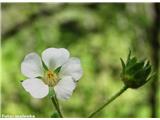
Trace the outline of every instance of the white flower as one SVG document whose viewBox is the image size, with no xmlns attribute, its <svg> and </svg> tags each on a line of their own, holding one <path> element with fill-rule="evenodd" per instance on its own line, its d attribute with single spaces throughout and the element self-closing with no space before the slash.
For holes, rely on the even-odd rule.
<svg viewBox="0 0 160 120">
<path fill-rule="evenodd" d="M 58 99 L 60 99 L 64 100 L 69 98 L 72 94 L 72 93 L 76 86 L 76 82 L 81 78 L 82 74 L 82 69 L 79 58 L 70 57 L 69 51 L 63 48 L 48 48 L 42 52 L 42 62 L 40 57 L 35 53 L 31 53 L 25 56 L 24 60 L 21 64 L 21 72 L 29 79 L 22 81 L 22 85 L 26 91 L 30 93 L 34 98 L 42 98 L 48 95 L 49 91 L 49 87 L 53 87 L 55 92 Z M 43 66 L 43 62 L 45 64 L 48 69 L 49 70 L 45 70 Z M 57 68 L 61 70 L 57 72 L 56 73 Z"/>
</svg>

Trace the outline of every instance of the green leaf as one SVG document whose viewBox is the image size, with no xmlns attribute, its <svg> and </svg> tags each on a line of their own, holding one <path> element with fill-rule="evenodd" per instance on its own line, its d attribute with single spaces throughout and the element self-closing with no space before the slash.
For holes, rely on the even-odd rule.
<svg viewBox="0 0 160 120">
<path fill-rule="evenodd" d="M 136 65 L 137 59 L 138 58 L 134 57 L 128 61 L 127 66 L 128 67 L 133 66 L 135 63 Z"/>
<path fill-rule="evenodd" d="M 131 50 L 129 50 L 129 53 L 127 58 L 127 62 L 126 62 L 127 64 L 130 59 L 131 55 Z"/>
<path fill-rule="evenodd" d="M 134 66 L 131 68 L 135 70 L 139 69 L 143 69 L 143 68 L 145 61 L 143 61 L 136 63 L 135 66 Z"/>
<path fill-rule="evenodd" d="M 145 71 L 145 77 L 147 78 L 149 75 L 151 71 L 151 66 L 148 66 Z"/>
<path fill-rule="evenodd" d="M 146 81 L 148 81 L 155 78 L 155 77 L 157 73 L 152 73 L 152 75 L 150 75 Z"/>
<path fill-rule="evenodd" d="M 49 69 L 48 68 L 43 61 L 42 59 L 42 64 L 44 69 L 48 71 Z"/>
<path fill-rule="evenodd" d="M 145 67 L 149 67 L 150 66 L 150 62 L 148 61 L 146 61 Z"/>
<path fill-rule="evenodd" d="M 123 70 L 123 74 L 125 71 L 125 64 L 122 58 L 120 58 Z"/>
<path fill-rule="evenodd" d="M 61 69 L 62 66 L 59 67 L 53 72 L 58 73 L 59 73 Z"/>
<path fill-rule="evenodd" d="M 141 61 L 141 62 L 133 64 L 133 65 L 128 67 L 127 70 L 128 73 L 133 74 L 136 72 L 137 72 L 137 70 L 143 69 L 144 63 L 144 61 Z"/>
<path fill-rule="evenodd" d="M 147 79 L 143 85 L 150 81 L 152 79 L 154 79 L 155 75 L 155 73 L 153 74 Z"/>
<path fill-rule="evenodd" d="M 42 78 L 43 77 L 39 76 L 35 78 L 42 79 Z"/>
</svg>

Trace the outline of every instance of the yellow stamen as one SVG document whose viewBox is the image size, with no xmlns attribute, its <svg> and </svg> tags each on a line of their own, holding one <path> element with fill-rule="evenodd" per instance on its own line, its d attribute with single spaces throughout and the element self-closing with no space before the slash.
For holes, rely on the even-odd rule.
<svg viewBox="0 0 160 120">
<path fill-rule="evenodd" d="M 55 86 L 58 82 L 58 78 L 57 74 L 50 70 L 49 70 L 45 73 L 44 78 L 44 83 L 48 85 L 50 87 L 51 87 Z"/>
</svg>

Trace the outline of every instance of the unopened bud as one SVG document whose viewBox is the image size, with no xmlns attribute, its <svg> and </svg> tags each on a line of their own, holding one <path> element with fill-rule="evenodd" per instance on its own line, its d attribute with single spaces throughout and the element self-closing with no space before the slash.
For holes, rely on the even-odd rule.
<svg viewBox="0 0 160 120">
<path fill-rule="evenodd" d="M 151 79 L 150 72 L 151 74 L 151 66 L 149 62 L 149 61 L 146 60 L 138 61 L 136 57 L 132 57 L 131 59 L 131 52 L 130 50 L 126 64 L 121 58 L 122 68 L 123 68 L 122 71 L 121 76 L 122 80 L 127 87 L 132 88 L 138 88 L 142 86 Z"/>
</svg>

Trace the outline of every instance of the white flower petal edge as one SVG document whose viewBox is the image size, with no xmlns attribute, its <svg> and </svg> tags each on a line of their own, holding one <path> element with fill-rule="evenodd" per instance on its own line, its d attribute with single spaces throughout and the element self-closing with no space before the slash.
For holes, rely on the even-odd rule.
<svg viewBox="0 0 160 120">
<path fill-rule="evenodd" d="M 44 75 L 43 74 L 43 69 L 41 59 L 38 55 L 39 54 L 33 53 L 29 53 L 31 54 L 26 55 L 22 63 L 21 64 L 21 71 L 26 77 L 30 78 L 34 78 L 40 76 Z"/>
<path fill-rule="evenodd" d="M 67 76 L 69 77 L 65 77 L 58 82 L 58 83 L 54 88 L 57 98 L 61 100 L 65 100 L 69 99 L 72 94 L 74 89 L 75 89 L 76 85 L 76 84 L 72 78 L 73 77 Z"/>
<path fill-rule="evenodd" d="M 83 73 L 83 72 L 80 61 L 78 58 L 74 57 L 73 57 L 69 59 L 62 67 L 59 74 L 60 74 L 60 77 L 63 78 L 65 76 L 69 76 L 73 77 L 74 80 L 77 81 L 80 79 Z"/>
<path fill-rule="evenodd" d="M 42 80 L 35 78 L 31 78 L 33 79 L 28 79 L 23 81 L 22 84 L 22 85 L 26 91 L 30 93 L 34 98 L 39 98 L 39 99 L 44 97 L 48 95 L 49 91 L 49 90 L 48 86 L 43 83 Z"/>
<path fill-rule="evenodd" d="M 70 55 L 68 50 L 64 48 L 49 48 L 45 50 L 42 52 L 42 60 L 43 60 L 45 64 L 48 68 L 53 70 L 61 66 L 68 60 Z"/>
</svg>

